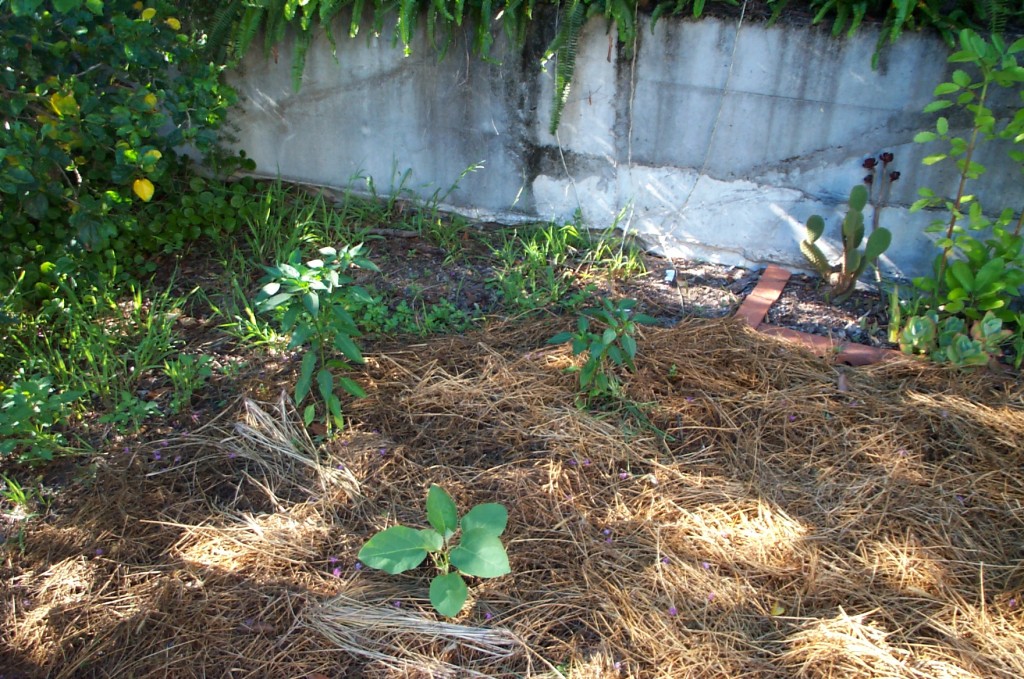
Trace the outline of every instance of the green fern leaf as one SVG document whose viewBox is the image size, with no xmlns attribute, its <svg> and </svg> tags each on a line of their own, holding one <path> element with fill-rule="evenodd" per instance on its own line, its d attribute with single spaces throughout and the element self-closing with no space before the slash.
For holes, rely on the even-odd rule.
<svg viewBox="0 0 1024 679">
<path fill-rule="evenodd" d="M 556 60 L 552 115 L 549 128 L 552 135 L 556 133 L 564 107 L 568 99 L 572 78 L 574 71 L 578 40 L 584 24 L 587 10 L 583 0 L 573 0 L 562 16 L 561 28 L 547 51 L 555 54 Z"/>
<path fill-rule="evenodd" d="M 296 38 L 291 71 L 293 88 L 296 92 L 300 91 L 307 54 L 312 41 L 312 31 L 300 31 Z"/>
<path fill-rule="evenodd" d="M 266 9 L 257 7 L 247 7 L 239 22 L 239 27 L 236 34 L 237 52 L 241 55 L 245 54 L 262 26 L 266 15 Z"/>
<path fill-rule="evenodd" d="M 242 0 L 232 0 L 214 12 L 207 33 L 206 50 L 209 58 L 217 63 L 227 63 L 235 56 L 238 43 L 237 27 L 243 14 Z M 239 58 L 243 55 L 238 53 Z"/>
<path fill-rule="evenodd" d="M 399 36 L 407 55 L 410 51 L 410 46 L 412 39 L 412 33 L 416 18 L 416 0 L 400 0 L 399 7 L 399 15 L 398 20 Z"/>
<path fill-rule="evenodd" d="M 364 0 L 354 0 L 352 5 L 350 26 L 349 33 L 349 38 L 354 38 L 358 33 L 362 19 L 362 13 Z"/>
</svg>

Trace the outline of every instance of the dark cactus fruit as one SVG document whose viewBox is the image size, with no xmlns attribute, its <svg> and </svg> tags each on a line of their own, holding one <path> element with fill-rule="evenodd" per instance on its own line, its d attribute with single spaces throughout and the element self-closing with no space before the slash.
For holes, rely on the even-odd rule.
<svg viewBox="0 0 1024 679">
<path fill-rule="evenodd" d="M 873 157 L 869 157 L 863 161 L 862 166 L 866 169 L 874 169 L 877 164 L 877 160 Z"/>
<path fill-rule="evenodd" d="M 889 178 L 890 182 L 894 182 L 898 180 L 902 174 L 898 171 L 893 171 L 889 173 Z"/>
<path fill-rule="evenodd" d="M 894 154 L 890 152 L 882 152 L 879 157 L 883 163 L 887 164 L 893 162 L 894 158 Z"/>
<path fill-rule="evenodd" d="M 872 174 L 868 174 L 863 178 L 863 182 L 868 185 L 870 185 L 873 183 L 873 179 L 874 175 Z"/>
</svg>

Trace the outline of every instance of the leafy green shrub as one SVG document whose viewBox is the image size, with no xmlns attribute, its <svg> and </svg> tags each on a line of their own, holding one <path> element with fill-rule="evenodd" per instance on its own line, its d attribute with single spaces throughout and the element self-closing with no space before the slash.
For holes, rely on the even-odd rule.
<svg viewBox="0 0 1024 679">
<path fill-rule="evenodd" d="M 463 576 L 493 578 L 508 574 L 511 570 L 507 554 L 500 538 L 507 525 L 508 513 L 505 507 L 494 502 L 476 505 L 460 519 L 454 502 L 448 493 L 435 484 L 429 488 L 426 502 L 427 518 L 432 528 L 418 530 L 400 525 L 392 526 L 371 537 L 359 551 L 359 559 L 368 566 L 395 575 L 418 567 L 429 555 L 440 573 L 432 579 L 429 589 L 430 601 L 438 613 L 446 617 L 455 617 L 462 609 L 468 597 L 468 587 Z M 458 544 L 451 548 L 450 541 L 460 531 Z"/>
<path fill-rule="evenodd" d="M 328 414 L 327 422 L 343 427 L 340 398 L 335 394 L 335 370 L 348 370 L 352 367 L 347 361 L 333 356 L 332 351 L 338 351 L 352 363 L 363 363 L 362 355 L 353 338 L 360 335 L 355 322 L 346 308 L 348 299 L 355 298 L 368 301 L 370 296 L 360 287 L 353 284 L 354 278 L 346 272 L 354 267 L 378 271 L 377 267 L 362 254 L 362 244 L 337 250 L 331 246 L 318 249 L 321 258 L 303 262 L 300 250 L 293 251 L 286 262 L 266 268 L 269 280 L 263 286 L 256 299 L 258 311 L 275 313 L 284 332 L 292 335 L 288 348 L 305 347 L 294 395 L 295 405 L 300 407 L 311 390 L 315 373 L 317 388 Z M 366 394 L 351 377 L 339 376 L 336 383 L 346 392 L 358 398 Z M 306 425 L 310 424 L 315 416 L 315 404 L 309 404 L 302 413 Z"/>
<path fill-rule="evenodd" d="M 195 221 L 182 221 L 187 204 L 171 218 L 162 217 L 169 210 L 154 205 L 197 188 L 179 182 L 189 163 L 187 153 L 212 151 L 216 132 L 236 94 L 219 80 L 221 67 L 203 60 L 198 35 L 184 30 L 172 3 L 157 1 L 145 6 L 125 0 L 23 0 L 0 4 L 0 61 L 18 66 L 0 70 L 0 220 L 0 272 L 26 270 L 28 284 L 42 283 L 40 266 L 71 253 L 95 268 L 108 268 L 112 261 L 129 261 L 134 254 L 166 246 L 175 247 L 197 235 Z"/>
<path fill-rule="evenodd" d="M 1011 308 L 1024 282 L 1024 212 L 1016 217 L 1014 207 L 1004 206 L 995 218 L 988 216 L 970 186 L 984 177 L 987 169 L 975 159 L 979 145 L 995 140 L 1010 140 L 1010 157 L 1024 165 L 1024 108 L 1018 109 L 1008 122 L 997 117 L 988 104 L 996 87 L 1019 91 L 1024 79 L 1024 66 L 1018 65 L 1018 56 L 1024 49 L 1024 38 L 1007 45 L 998 34 L 986 39 L 966 28 L 958 36 L 959 49 L 949 57 L 949 62 L 961 65 L 952 72 L 950 80 L 939 84 L 934 93 L 937 98 L 924 109 L 930 113 L 953 111 L 955 116 L 937 115 L 934 129 L 917 134 L 914 141 L 941 146 L 923 160 L 925 164 L 952 163 L 960 174 L 953 195 L 944 195 L 927 187 L 918 190 L 921 197 L 910 209 L 940 208 L 947 216 L 934 220 L 926 230 L 938 236 L 936 243 L 940 250 L 934 261 L 931 274 L 913 279 L 924 307 L 931 312 L 937 329 L 930 333 L 927 315 L 910 316 L 904 329 L 902 345 L 914 348 L 925 345 L 919 337 L 935 334 L 941 348 L 943 336 L 959 337 L 954 353 L 929 351 L 923 352 L 959 363 L 980 364 L 996 353 L 990 338 L 1015 334 L 1021 316 Z M 968 120 L 968 127 L 960 134 L 949 118 Z M 1014 363 L 1019 366 L 1022 357 L 1018 350 Z M 992 317 L 1000 322 L 999 328 L 987 334 L 996 324 Z M 948 327 L 954 328 L 944 334 L 941 329 Z"/>
<path fill-rule="evenodd" d="M 975 152 L 981 143 L 998 138 L 1015 141 L 1011 156 L 1024 161 L 1023 141 L 1024 109 L 1018 111 L 1011 122 L 1002 127 L 987 102 L 995 87 L 1019 88 L 1024 79 L 1024 67 L 1018 65 L 1016 55 L 1024 49 L 1024 38 L 1008 46 L 997 35 L 986 41 L 973 31 L 964 30 L 959 37 L 960 50 L 950 56 L 950 62 L 972 66 L 973 75 L 963 68 L 955 69 L 950 81 L 939 84 L 935 90 L 936 100 L 926 107 L 926 113 L 961 108 L 971 125 L 963 135 L 958 135 L 945 114 L 937 117 L 934 131 L 921 132 L 914 137 L 918 143 L 941 143 L 945 148 L 926 157 L 925 165 L 952 161 L 960 175 L 955 195 L 944 196 L 926 187 L 919 190 L 921 197 L 911 208 L 940 207 L 946 210 L 948 218 L 934 220 L 927 230 L 940 236 L 936 243 L 941 250 L 934 263 L 932 275 L 916 278 L 914 283 L 924 294 L 930 307 L 976 320 L 990 310 L 1007 322 L 1014 319 L 1008 307 L 1024 282 L 1024 260 L 1020 218 L 1014 221 L 1014 210 L 1007 206 L 994 221 L 983 212 L 981 204 L 968 189 L 969 183 L 982 178 L 987 169 L 975 160 Z"/>
<path fill-rule="evenodd" d="M 6 456 L 14 454 L 20 462 L 36 462 L 52 460 L 54 453 L 66 446 L 66 441 L 56 426 L 68 417 L 71 404 L 83 395 L 80 391 L 67 391 L 60 393 L 54 388 L 52 376 L 28 375 L 21 369 L 10 384 L 0 390 L 0 443 L 0 462 Z"/>
</svg>

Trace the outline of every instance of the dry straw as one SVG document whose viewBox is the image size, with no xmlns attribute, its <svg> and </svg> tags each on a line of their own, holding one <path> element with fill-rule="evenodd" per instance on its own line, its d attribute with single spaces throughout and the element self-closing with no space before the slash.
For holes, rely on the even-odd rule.
<svg viewBox="0 0 1024 679">
<path fill-rule="evenodd" d="M 0 658 L 25 676 L 88 677 L 558 676 L 556 669 L 575 677 L 1024 677 L 1024 401 L 1021 384 L 986 373 L 961 373 L 910 360 L 855 370 L 839 367 L 729 321 L 687 321 L 671 329 L 644 330 L 635 375 L 623 375 L 627 396 L 644 407 L 646 423 L 617 411 L 589 412 L 574 406 L 574 379 L 562 370 L 576 359 L 543 341 L 562 328 L 557 319 L 546 325 L 493 327 L 487 332 L 374 354 L 362 379 L 370 397 L 348 405 L 354 430 L 323 446 L 307 438 L 290 407 L 246 402 L 213 425 L 187 438 L 142 446 L 125 458 L 102 460 L 95 484 L 75 491 L 77 511 L 32 524 L 23 552 L 10 552 L 3 598 Z M 426 601 L 427 568 L 397 578 L 359 568 L 354 556 L 370 534 L 392 524 L 423 525 L 424 494 L 432 482 L 446 487 L 461 507 L 496 500 L 510 509 L 507 539 L 513 574 L 472 584 L 470 604 L 455 621 L 437 620 Z"/>
</svg>

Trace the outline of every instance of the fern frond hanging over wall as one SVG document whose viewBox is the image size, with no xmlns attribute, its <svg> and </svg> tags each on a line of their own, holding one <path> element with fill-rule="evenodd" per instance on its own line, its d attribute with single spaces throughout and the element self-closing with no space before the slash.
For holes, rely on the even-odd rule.
<svg viewBox="0 0 1024 679">
<path fill-rule="evenodd" d="M 549 49 L 545 59 L 555 58 L 554 87 L 554 95 L 551 118 L 549 129 L 552 135 L 556 133 L 570 90 L 571 82 L 574 71 L 579 36 L 582 31 L 586 16 L 586 8 L 582 0 L 572 0 L 564 10 L 559 21 L 560 28 Z"/>
<path fill-rule="evenodd" d="M 515 47 L 524 44 L 538 4 L 557 7 L 558 24 L 555 37 L 543 55 L 546 63 L 554 62 L 554 96 L 550 126 L 552 133 L 557 129 L 572 87 L 579 36 L 588 18 L 603 16 L 628 54 L 634 43 L 640 3 L 636 0 L 229 0 L 206 16 L 213 16 L 207 34 L 207 48 L 213 60 L 230 64 L 242 57 L 262 30 L 265 53 L 271 54 L 290 28 L 296 32 L 292 71 L 293 87 L 299 89 L 307 53 L 316 31 L 323 30 L 335 53 L 337 45 L 332 25 L 342 11 L 349 11 L 348 37 L 355 38 L 366 20 L 375 35 L 381 34 L 387 25 L 394 26 L 393 41 L 410 55 L 418 22 L 424 17 L 429 45 L 443 57 L 454 36 L 468 25 L 474 53 L 487 60 L 497 31 L 502 29 Z M 881 20 L 878 45 L 872 62 L 875 66 L 883 48 L 906 31 L 929 27 L 948 37 L 964 25 L 988 25 L 993 32 L 1001 32 L 1009 22 L 1024 20 L 1024 6 L 1017 0 L 765 0 L 774 23 L 788 6 L 799 5 L 814 13 L 813 23 L 831 20 L 833 34 L 854 33 L 866 20 Z M 743 0 L 643 0 L 650 14 L 652 30 L 661 17 L 684 14 L 700 17 L 711 2 L 736 6 Z"/>
</svg>

